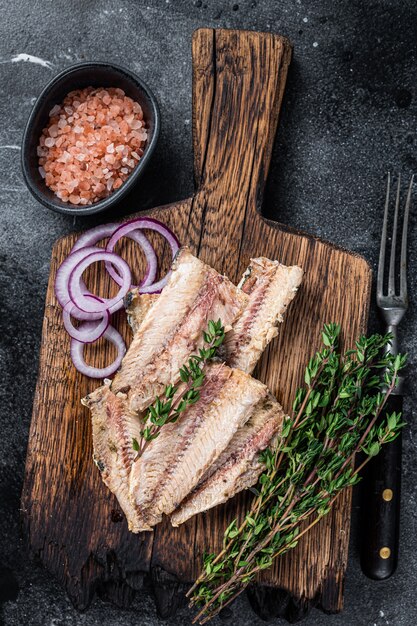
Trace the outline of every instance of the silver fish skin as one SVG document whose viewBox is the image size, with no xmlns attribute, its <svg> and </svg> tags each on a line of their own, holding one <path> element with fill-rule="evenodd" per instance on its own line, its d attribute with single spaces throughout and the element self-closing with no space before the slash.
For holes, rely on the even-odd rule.
<svg viewBox="0 0 417 626">
<path fill-rule="evenodd" d="M 139 288 L 137 287 L 129 290 L 124 300 L 124 305 L 127 316 L 127 320 L 133 334 L 136 334 L 143 322 L 146 315 L 159 298 L 159 294 L 141 294 Z"/>
<path fill-rule="evenodd" d="M 265 385 L 238 370 L 233 370 L 222 364 L 212 364 L 207 367 L 205 384 L 201 389 L 199 401 L 187 409 L 177 422 L 165 425 L 156 439 L 152 441 L 132 467 L 129 490 L 132 503 L 141 512 L 141 530 L 148 530 L 161 521 L 163 514 L 170 514 L 191 491 L 228 445 L 236 432 L 250 417 L 255 407 L 268 393 Z"/>
<path fill-rule="evenodd" d="M 175 384 L 179 378 L 179 370 L 193 353 L 203 346 L 203 332 L 207 327 L 209 321 L 221 319 L 226 331 L 230 329 L 232 324 L 241 313 L 247 301 L 247 296 L 233 285 L 228 279 L 200 261 L 187 248 L 181 248 L 175 259 L 169 281 L 156 301 L 147 310 L 111 386 L 113 392 L 129 392 L 130 407 L 134 411 L 141 412 L 159 396 L 168 384 Z"/>
</svg>

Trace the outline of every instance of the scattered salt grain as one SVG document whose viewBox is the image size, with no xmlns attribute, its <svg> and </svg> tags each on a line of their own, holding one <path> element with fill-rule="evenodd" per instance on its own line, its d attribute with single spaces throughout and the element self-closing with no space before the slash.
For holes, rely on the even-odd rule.
<svg viewBox="0 0 417 626">
<path fill-rule="evenodd" d="M 61 105 L 54 105 L 49 114 L 50 120 L 48 125 L 42 132 L 37 149 L 37 155 L 39 159 L 39 172 L 45 182 L 63 202 L 85 205 L 90 204 L 108 196 L 113 191 L 121 187 L 142 156 L 147 140 L 147 131 L 141 106 L 125 95 L 124 90 L 111 88 L 104 89 L 88 87 L 84 89 L 70 92 Z"/>
</svg>

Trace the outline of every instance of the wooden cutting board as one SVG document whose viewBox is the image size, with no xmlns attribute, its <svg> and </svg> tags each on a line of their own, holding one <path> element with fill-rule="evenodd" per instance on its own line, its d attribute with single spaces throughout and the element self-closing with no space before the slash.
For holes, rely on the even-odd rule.
<svg viewBox="0 0 417 626">
<path fill-rule="evenodd" d="M 196 192 L 190 199 L 154 209 L 150 214 L 166 223 L 202 259 L 237 282 L 252 257 L 262 255 L 305 268 L 305 282 L 286 316 L 278 338 L 270 345 L 255 373 L 271 390 L 289 411 L 296 388 L 302 381 L 306 362 L 319 345 L 322 325 L 330 321 L 341 322 L 347 346 L 366 328 L 371 280 L 370 268 L 363 258 L 316 238 L 262 218 L 259 213 L 291 54 L 291 45 L 284 37 L 254 32 L 200 29 L 193 36 L 193 128 Z M 225 526 L 237 515 L 243 514 L 250 495 L 242 493 L 230 501 L 174 530 L 166 520 L 153 533 L 131 534 L 115 498 L 105 487 L 92 461 L 91 425 L 88 411 L 80 405 L 80 399 L 97 386 L 97 382 L 76 373 L 69 356 L 69 339 L 63 328 L 60 308 L 54 296 L 54 279 L 58 266 L 68 254 L 77 235 L 61 238 L 53 248 L 43 327 L 39 373 L 30 432 L 22 504 L 24 524 L 30 549 L 65 587 L 76 608 L 86 609 L 95 593 L 126 606 L 144 582 L 152 588 L 160 614 L 169 617 L 183 600 L 180 592 L 199 572 L 203 551 L 219 548 Z M 313 604 L 331 612 L 341 610 L 349 535 L 351 495 L 348 491 L 339 498 L 331 514 L 302 539 L 297 548 L 279 560 L 270 571 L 265 572 L 250 597 L 254 609 L 263 616 L 282 615 L 292 620 L 303 615 Z M 143 258 L 133 243 L 126 240 L 122 252 L 131 264 L 143 270 Z M 100 294 L 110 289 L 104 272 L 92 270 L 88 284 Z M 101 366 L 110 359 L 108 346 L 102 345 L 89 356 L 94 364 Z M 160 240 L 154 239 L 165 268 L 169 265 L 169 251 Z M 126 321 L 122 313 L 116 323 L 129 339 Z"/>
</svg>

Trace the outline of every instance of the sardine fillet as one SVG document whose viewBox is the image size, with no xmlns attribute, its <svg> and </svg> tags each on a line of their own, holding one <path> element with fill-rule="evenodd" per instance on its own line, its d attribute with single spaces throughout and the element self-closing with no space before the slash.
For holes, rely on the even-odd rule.
<svg viewBox="0 0 417 626">
<path fill-rule="evenodd" d="M 203 346 L 203 332 L 207 327 L 208 321 L 221 319 L 226 331 L 230 329 L 235 319 L 239 316 L 247 301 L 247 296 L 226 278 L 194 257 L 188 249 L 182 247 L 174 261 L 170 278 L 158 299 L 146 312 L 128 351 L 123 360 L 122 365 L 111 386 L 112 392 L 129 391 L 129 399 L 131 410 L 142 411 L 162 393 L 167 384 L 178 382 L 180 368 L 186 363 L 190 355 Z"/>
<path fill-rule="evenodd" d="M 109 382 L 82 399 L 82 403 L 90 409 L 92 420 L 93 444 L 94 453 L 93 458 L 101 473 L 101 477 L 106 485 L 116 496 L 120 505 L 128 520 L 129 530 L 137 533 L 139 529 L 138 523 L 139 519 L 137 509 L 130 499 L 129 494 L 129 480 L 131 469 L 136 453 L 132 447 L 133 438 L 140 440 L 141 423 L 138 417 L 130 412 L 124 394 L 115 395 L 110 389 Z"/>
<path fill-rule="evenodd" d="M 302 279 L 303 271 L 299 266 L 286 266 L 274 261 L 261 257 L 250 260 L 251 264 L 245 272 L 238 286 L 240 290 L 249 297 L 240 317 L 233 323 L 232 328 L 226 335 L 225 343 L 221 350 L 221 356 L 229 366 L 251 373 L 266 347 L 278 333 L 278 324 L 283 321 L 283 316 L 288 305 L 295 296 Z M 155 305 L 159 296 L 140 295 L 137 289 L 133 289 L 126 297 L 126 309 L 133 334 L 137 333 L 147 312 Z"/>
<path fill-rule="evenodd" d="M 303 271 L 299 266 L 292 266 L 288 267 L 277 262 L 262 257 L 251 260 L 251 264 L 246 271 L 238 286 L 243 292 L 249 294 L 249 301 L 242 314 L 233 326 L 232 330 L 227 334 L 222 349 L 221 355 L 229 366 L 251 373 L 266 347 L 278 333 L 278 324 L 283 321 L 283 315 L 288 305 L 294 297 L 302 280 Z"/>
<path fill-rule="evenodd" d="M 196 514 L 207 510 L 226 501 L 242 490 L 251 486 L 256 483 L 264 467 L 259 457 L 259 453 L 266 448 L 281 429 L 284 413 L 282 408 L 273 396 L 269 395 L 259 402 L 249 420 L 236 433 L 227 447 L 212 466 L 208 470 L 195 488 L 182 502 L 171 516 L 171 522 L 173 526 L 178 526 Z"/>
<path fill-rule="evenodd" d="M 247 305 L 240 318 L 234 323 L 233 328 L 226 336 L 226 340 L 222 355 L 226 362 L 247 372 L 251 372 L 266 346 L 278 333 L 277 327 L 289 302 L 293 299 L 302 278 L 302 269 L 296 266 L 287 267 L 275 261 L 260 258 L 251 260 L 251 264 L 242 277 L 238 287 L 249 296 Z M 232 440 L 215 463 L 206 472 L 195 489 L 185 499 L 171 517 L 172 525 L 179 525 L 195 514 L 213 507 L 225 501 L 240 491 L 255 484 L 264 468 L 259 459 L 259 452 L 270 444 L 274 436 L 281 428 L 283 413 L 281 406 L 273 399 L 269 398 L 259 405 L 249 421 L 236 432 Z M 134 290 L 130 293 L 127 311 L 133 332 L 137 331 L 140 326 L 144 311 L 154 304 L 157 297 L 151 302 Z"/>
<path fill-rule="evenodd" d="M 203 475 L 212 465 L 228 445 L 236 431 L 247 422 L 259 401 L 268 394 L 266 386 L 238 370 L 233 370 L 222 364 L 212 364 L 207 367 L 205 384 L 201 390 L 199 401 L 187 409 L 176 423 L 167 424 L 162 428 L 158 437 L 150 443 L 138 460 L 134 462 L 130 477 L 130 494 L 132 502 L 141 513 L 141 530 L 149 530 L 162 519 L 162 514 L 171 514 L 197 484 Z"/>
</svg>

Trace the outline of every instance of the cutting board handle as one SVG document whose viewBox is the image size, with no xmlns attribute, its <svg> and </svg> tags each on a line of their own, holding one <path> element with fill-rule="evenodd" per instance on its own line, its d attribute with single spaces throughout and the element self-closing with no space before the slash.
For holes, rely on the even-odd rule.
<svg viewBox="0 0 417 626">
<path fill-rule="evenodd" d="M 245 221 L 259 211 L 269 167 L 272 148 L 292 50 L 290 42 L 286 38 L 269 33 L 203 28 L 194 32 L 192 43 L 193 73 L 193 138 L 195 167 L 194 171 L 197 188 L 194 203 L 214 217 L 224 209 L 232 208 L 232 218 L 236 228 L 236 237 L 240 238 Z"/>
</svg>

